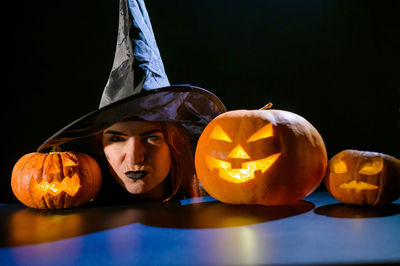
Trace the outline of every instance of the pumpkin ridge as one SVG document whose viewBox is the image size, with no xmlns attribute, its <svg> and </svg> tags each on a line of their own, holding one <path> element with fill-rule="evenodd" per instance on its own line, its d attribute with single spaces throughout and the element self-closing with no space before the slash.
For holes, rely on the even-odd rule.
<svg viewBox="0 0 400 266">
<path fill-rule="evenodd" d="M 387 163 L 384 161 L 383 160 L 384 166 L 384 167 L 380 173 L 379 172 L 378 179 L 378 185 L 379 189 L 376 197 L 375 200 L 372 205 L 377 205 L 379 202 L 379 200 L 382 196 L 382 194 L 386 185 L 387 177 L 386 179 L 387 173 L 386 175 L 387 169 Z M 379 156 L 382 156 L 380 153 Z"/>
<path fill-rule="evenodd" d="M 39 176 L 43 177 L 44 171 L 44 170 L 46 159 L 48 155 L 49 154 L 44 154 L 44 157 L 42 161 L 42 165 L 41 169 L 40 174 Z M 32 201 L 37 201 L 35 200 L 36 198 L 33 192 L 34 192 L 34 191 L 30 189 L 29 191 L 30 193 L 30 198 L 34 200 Z M 36 176 L 32 179 L 35 180 L 36 184 L 38 183 L 37 177 Z M 40 206 L 40 204 L 36 204 L 36 206 Z M 46 205 L 45 201 L 44 204 Z M 40 198 L 43 199 L 43 197 Z M 44 180 L 43 178 L 41 179 Z"/>
<path fill-rule="evenodd" d="M 61 181 L 65 178 L 67 177 L 64 174 L 64 167 L 61 153 L 57 153 L 56 155 L 60 163 L 60 177 L 61 177 L 60 181 Z"/>
<path fill-rule="evenodd" d="M 49 172 L 49 164 L 50 166 L 53 162 L 52 158 L 53 156 L 53 154 L 49 153 L 50 154 L 46 154 L 45 158 L 43 160 L 43 172 L 42 179 L 50 183 L 54 180 L 51 179 L 53 179 L 48 172 Z"/>
<path fill-rule="evenodd" d="M 380 153 L 378 153 L 378 156 L 383 158 L 383 168 L 379 175 L 378 182 L 379 180 L 379 190 L 377 194 L 376 200 L 374 201 L 373 205 L 375 205 L 379 204 L 379 200 L 384 197 L 383 196 L 382 194 L 383 194 L 388 180 L 387 175 L 388 177 L 388 167 L 391 167 L 387 164 L 390 164 L 390 158 L 384 154 Z"/>
<path fill-rule="evenodd" d="M 369 203 L 368 201 L 368 197 L 366 200 L 367 204 L 376 205 L 379 201 L 380 197 L 379 197 L 381 192 L 383 188 L 379 185 L 381 185 L 381 179 L 380 181 L 381 173 L 383 172 L 380 172 L 378 176 L 378 182 L 377 180 L 379 190 L 375 194 L 375 199 Z M 370 159 L 372 159 L 375 157 L 370 155 L 372 154 L 369 152 L 364 151 L 360 154 L 363 155 L 358 158 L 362 159 L 366 158 Z M 358 164 L 356 169 L 360 169 L 360 167 Z M 377 154 L 378 157 L 381 154 Z M 362 163 L 364 162 L 363 160 Z"/>
<path fill-rule="evenodd" d="M 86 154 L 82 153 L 77 153 L 76 156 L 78 159 L 79 163 L 77 168 L 80 175 L 82 174 L 82 168 L 88 172 L 83 174 L 86 175 L 84 179 L 85 184 L 82 184 L 77 192 L 78 193 L 82 194 L 83 192 L 85 196 L 78 200 L 79 203 L 76 204 L 80 205 L 80 202 L 85 202 L 90 200 L 95 197 L 101 185 L 101 177 L 98 181 L 98 176 L 101 176 L 101 173 L 97 165 L 97 163 L 93 158 Z M 89 195 L 90 197 L 86 196 Z"/>
<path fill-rule="evenodd" d="M 88 162 L 89 158 L 86 155 L 78 153 L 77 156 L 78 157 L 80 162 L 78 165 L 77 170 L 80 176 L 84 174 L 85 178 L 81 180 L 84 180 L 85 184 L 82 184 L 77 192 L 78 193 L 82 194 L 83 193 L 85 194 L 84 198 L 84 202 L 91 199 L 86 199 L 87 195 L 92 195 L 93 185 L 95 181 L 94 178 L 94 173 L 93 175 L 92 170 L 89 166 L 90 166 L 90 162 Z M 87 172 L 82 173 L 82 169 L 86 169 Z M 79 204 L 80 203 L 75 202 L 75 204 Z M 78 202 L 82 200 L 78 199 Z M 90 180 L 87 179 L 91 178 L 90 179 Z"/>
<path fill-rule="evenodd" d="M 39 199 L 42 201 L 42 205 L 44 205 L 44 206 L 43 208 L 40 204 L 39 206 L 38 204 L 39 208 L 44 209 L 48 209 L 52 207 L 48 204 L 47 200 L 46 195 L 43 196 Z"/>
<path fill-rule="evenodd" d="M 35 155 L 35 153 L 25 154 L 21 159 L 23 160 L 17 162 L 14 167 L 13 170 L 12 176 L 12 181 L 11 183 L 14 194 L 16 194 L 17 198 L 20 199 L 20 198 L 25 199 L 25 197 L 23 194 L 19 193 L 19 189 L 20 191 L 21 187 L 24 188 L 23 179 L 19 178 L 19 174 L 23 174 L 26 166 L 30 161 L 29 159 Z M 14 171 L 17 170 L 18 172 L 14 174 Z M 20 165 L 23 164 L 23 165 L 20 169 Z M 18 191 L 17 195 L 15 192 L 17 192 Z M 14 177 L 15 175 L 15 178 L 13 178 Z"/>
<path fill-rule="evenodd" d="M 35 153 L 32 153 L 28 154 L 24 156 L 24 160 L 20 163 L 24 163 L 22 167 L 21 166 L 19 171 L 21 172 L 24 171 L 27 164 L 31 162 L 30 161 L 31 157 L 35 156 Z M 18 165 L 19 167 L 19 164 Z"/>
<path fill-rule="evenodd" d="M 42 206 L 41 205 L 41 201 L 44 200 L 41 196 L 38 200 L 36 196 L 35 198 L 34 191 L 36 190 L 30 189 L 29 190 L 29 199 L 32 203 L 33 206 L 30 207 Z M 32 180 L 34 180 L 36 182 L 35 187 L 37 183 L 38 185 L 38 176 L 41 177 L 43 176 L 44 170 L 44 166 L 46 159 L 46 158 L 48 155 L 49 154 L 44 154 L 44 157 L 41 164 L 42 164 L 39 175 L 35 175 L 30 181 L 29 188 L 31 185 Z M 35 154 L 41 156 L 40 152 Z"/>
<path fill-rule="evenodd" d="M 354 169 L 360 169 L 360 166 L 363 161 L 364 153 L 363 151 L 361 154 L 361 155 L 356 157 L 356 161 L 354 165 Z M 367 203 L 368 205 L 368 199 L 365 199 L 365 198 L 362 194 L 360 195 L 352 193 L 351 194 L 354 199 L 351 201 L 355 202 L 359 200 L 356 198 L 361 196 L 361 199 L 364 204 Z M 357 174 L 355 181 L 357 182 L 357 183 L 361 181 L 360 178 L 360 174 Z"/>
</svg>

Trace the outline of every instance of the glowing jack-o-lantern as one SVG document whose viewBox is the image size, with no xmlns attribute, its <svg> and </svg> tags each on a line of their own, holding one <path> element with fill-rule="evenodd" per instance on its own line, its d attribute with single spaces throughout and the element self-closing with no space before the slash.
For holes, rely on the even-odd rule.
<svg viewBox="0 0 400 266">
<path fill-rule="evenodd" d="M 327 162 L 327 157 L 324 142 L 315 128 L 303 118 L 291 112 L 276 110 L 237 110 L 224 113 L 217 117 L 208 124 L 199 139 L 196 150 L 195 159 L 196 172 L 204 188 L 211 196 L 225 203 L 241 204 L 282 205 L 292 203 L 311 193 L 322 181 Z"/>
<path fill-rule="evenodd" d="M 374 152 L 370 152 L 351 150 L 346 150 L 337 154 L 329 161 L 325 179 L 325 183 L 328 190 L 336 199 L 344 203 L 354 204 L 379 205 L 385 204 L 395 200 L 400 196 L 400 160 L 388 155 Z"/>
<path fill-rule="evenodd" d="M 273 163 L 278 159 L 281 154 L 280 152 L 275 153 L 263 158 L 252 160 L 241 145 L 237 143 L 230 153 L 227 156 L 229 161 L 221 160 L 206 154 L 205 159 L 206 164 L 211 171 L 220 169 L 219 174 L 220 177 L 228 181 L 236 183 L 242 183 L 255 178 L 255 172 L 260 171 L 263 175 Z M 253 142 L 263 139 L 267 139 L 273 136 L 272 124 L 267 124 L 252 135 L 246 140 L 246 143 Z M 211 132 L 210 139 L 216 140 L 220 140 L 225 142 L 232 143 L 232 141 L 229 137 L 218 124 Z M 232 163 L 235 163 L 241 166 L 238 168 L 232 168 Z"/>
<path fill-rule="evenodd" d="M 82 153 L 62 152 L 52 152 L 48 153 L 32 153 L 24 155 L 14 166 L 11 180 L 12 190 L 16 197 L 24 204 L 29 207 L 43 209 L 54 209 L 67 208 L 84 204 L 96 196 L 101 185 L 101 171 L 96 161 L 88 155 Z"/>
</svg>

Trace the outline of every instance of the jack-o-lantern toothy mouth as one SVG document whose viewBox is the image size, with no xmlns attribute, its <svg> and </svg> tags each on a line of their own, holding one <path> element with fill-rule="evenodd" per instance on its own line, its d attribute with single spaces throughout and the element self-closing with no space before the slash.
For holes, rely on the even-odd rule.
<svg viewBox="0 0 400 266">
<path fill-rule="evenodd" d="M 255 178 L 255 172 L 260 170 L 263 175 L 279 157 L 280 157 L 281 153 L 276 153 L 265 158 L 257 160 L 243 162 L 241 163 L 242 167 L 240 168 L 232 168 L 231 163 L 226 161 L 217 159 L 213 157 L 207 155 L 205 158 L 206 163 L 210 170 L 215 169 L 219 171 L 219 176 L 224 179 L 231 182 L 238 183 L 242 183 Z"/>
<path fill-rule="evenodd" d="M 379 188 L 377 185 L 375 185 L 361 181 L 357 181 L 353 180 L 352 181 L 346 182 L 339 185 L 340 188 L 345 189 L 353 189 L 357 191 L 358 192 L 364 190 L 375 190 Z"/>
<path fill-rule="evenodd" d="M 66 193 L 71 196 L 75 196 L 80 186 L 80 182 L 79 177 L 77 173 L 76 173 L 71 177 L 65 177 L 61 182 L 54 180 L 50 183 L 44 180 L 43 179 L 40 183 L 36 184 L 36 189 L 41 192 L 41 196 L 45 195 L 47 193 L 52 194 L 50 195 L 55 196 L 59 194 L 64 191 Z"/>
</svg>

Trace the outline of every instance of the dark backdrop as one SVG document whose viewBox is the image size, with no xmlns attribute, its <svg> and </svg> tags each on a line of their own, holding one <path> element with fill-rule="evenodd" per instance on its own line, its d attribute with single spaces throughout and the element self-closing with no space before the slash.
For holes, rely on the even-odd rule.
<svg viewBox="0 0 400 266">
<path fill-rule="evenodd" d="M 167 73 L 172 84 L 188 83 L 211 90 L 223 101 L 229 110 L 260 108 L 269 101 L 274 102 L 274 108 L 292 111 L 306 118 L 318 129 L 325 141 L 329 157 L 346 148 L 377 151 L 399 157 L 400 49 L 400 34 L 398 22 L 398 5 L 396 0 L 390 1 L 315 0 L 311 1 L 213 0 L 148 0 L 146 4 Z M 2 153 L 0 202 L 14 201 L 10 186 L 10 178 L 13 165 L 24 154 L 35 150 L 47 138 L 73 120 L 97 108 L 112 65 L 118 24 L 118 0 L 54 1 L 19 1 L 3 8 L 2 35 L 3 50 L 2 121 Z"/>
</svg>

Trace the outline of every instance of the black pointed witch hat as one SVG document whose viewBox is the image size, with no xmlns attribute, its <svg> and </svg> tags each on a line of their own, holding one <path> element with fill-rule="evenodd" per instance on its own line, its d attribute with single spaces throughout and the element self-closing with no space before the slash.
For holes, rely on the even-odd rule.
<svg viewBox="0 0 400 266">
<path fill-rule="evenodd" d="M 124 120 L 130 117 L 135 117 L 147 121 L 155 121 L 176 122 L 185 127 L 191 139 L 197 139 L 203 129 L 213 118 L 226 110 L 222 102 L 212 93 L 204 89 L 188 85 L 176 85 L 170 86 L 155 39 L 149 17 L 143 0 L 120 0 L 119 15 L 119 23 L 117 43 L 113 66 L 107 83 L 104 89 L 99 108 L 92 112 L 72 122 L 49 138 L 38 149 L 38 153 L 71 141 L 91 136 L 103 130 L 116 122 Z"/>
</svg>

